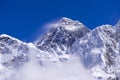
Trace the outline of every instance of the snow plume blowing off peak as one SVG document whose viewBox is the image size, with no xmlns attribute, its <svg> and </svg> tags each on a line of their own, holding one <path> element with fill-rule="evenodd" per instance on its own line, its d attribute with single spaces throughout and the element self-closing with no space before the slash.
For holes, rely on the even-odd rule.
<svg viewBox="0 0 120 80">
<path fill-rule="evenodd" d="M 63 17 L 62 18 L 53 20 L 48 23 L 46 23 L 43 29 L 45 32 L 49 30 L 50 28 L 63 27 L 67 30 L 72 31 L 77 30 L 77 29 L 85 27 L 82 23 L 77 20 L 73 20 L 69 18 Z M 40 29 L 41 29 L 41 28 L 40 27 Z"/>
<path fill-rule="evenodd" d="M 24 65 L 20 70 L 16 71 L 16 75 L 14 77 L 13 76 L 11 80 L 89 80 L 87 79 L 91 80 L 95 80 L 87 70 L 83 68 L 83 67 L 78 60 L 74 58 L 73 60 L 65 63 L 60 63 L 56 65 L 57 64 L 51 64 L 48 66 L 40 67 L 40 65 L 33 61 L 31 61 Z"/>
<path fill-rule="evenodd" d="M 69 31 L 74 31 L 79 29 L 85 27 L 83 24 L 76 20 L 73 20 L 69 18 L 63 17 L 62 18 L 55 22 L 53 23 L 55 24 L 50 25 L 55 28 L 58 27 L 62 27 Z"/>
</svg>

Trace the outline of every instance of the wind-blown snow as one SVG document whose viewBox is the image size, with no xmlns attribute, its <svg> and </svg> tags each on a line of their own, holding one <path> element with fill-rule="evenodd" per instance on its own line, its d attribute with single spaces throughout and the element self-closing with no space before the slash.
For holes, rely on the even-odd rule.
<svg viewBox="0 0 120 80">
<path fill-rule="evenodd" d="M 64 17 L 61 19 L 60 20 L 58 23 L 54 24 L 54 27 L 58 27 L 59 26 L 63 27 L 67 30 L 70 31 L 75 31 L 81 28 L 81 29 L 85 26 L 83 24 L 76 20 L 77 21 L 75 21 L 68 18 Z"/>
<path fill-rule="evenodd" d="M 50 64 L 49 66 L 41 67 L 40 66 L 40 65 L 33 61 L 29 62 L 23 66 L 20 70 L 16 71 L 16 75 L 10 80 L 89 80 L 87 79 L 91 80 L 95 80 L 92 76 L 89 71 L 84 68 L 80 62 L 76 59 L 77 60 L 66 62 L 68 63 L 54 64 Z"/>
</svg>

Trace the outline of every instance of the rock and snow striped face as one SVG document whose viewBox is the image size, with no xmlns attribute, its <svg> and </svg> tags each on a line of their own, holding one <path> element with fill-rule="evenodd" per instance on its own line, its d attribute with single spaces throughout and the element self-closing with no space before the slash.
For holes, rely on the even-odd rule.
<svg viewBox="0 0 120 80">
<path fill-rule="evenodd" d="M 64 28 L 69 31 L 76 31 L 80 29 L 85 28 L 85 26 L 81 23 L 79 21 L 75 21 L 68 18 L 63 17 L 63 18 L 58 21 L 57 23 L 52 26 L 55 27 L 59 27 L 60 26 Z"/>
<path fill-rule="evenodd" d="M 38 39 L 35 43 L 38 48 L 42 50 L 48 51 L 49 52 L 54 53 L 59 55 L 66 54 L 66 52 L 71 46 L 74 42 L 75 41 L 79 38 L 83 36 L 90 31 L 88 28 L 81 23 L 77 21 L 72 20 L 68 18 L 63 18 L 61 19 L 56 23 L 50 26 L 51 27 L 49 31 L 47 31 L 49 32 L 45 34 L 42 38 Z"/>
<path fill-rule="evenodd" d="M 107 77 L 115 78 L 116 75 L 112 72 L 116 72 L 115 73 L 117 72 L 113 70 L 117 69 L 116 68 L 120 63 L 118 63 L 119 59 L 116 57 L 120 57 L 118 50 L 119 51 L 118 43 L 119 44 L 116 39 L 117 37 L 116 38 L 117 34 L 116 36 L 116 30 L 113 26 L 109 25 L 103 25 L 99 27 L 98 27 L 90 32 L 80 39 L 75 42 L 70 49 L 71 52 L 76 55 L 80 57 L 81 60 L 85 67 L 93 70 L 93 74 L 96 76 L 98 76 L 104 78 L 109 78 Z M 106 74 L 105 76 L 100 74 Z"/>
</svg>

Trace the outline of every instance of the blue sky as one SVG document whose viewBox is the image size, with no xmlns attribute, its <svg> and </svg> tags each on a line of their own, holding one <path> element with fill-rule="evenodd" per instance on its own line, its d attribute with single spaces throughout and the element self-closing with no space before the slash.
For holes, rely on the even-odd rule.
<svg viewBox="0 0 120 80">
<path fill-rule="evenodd" d="M 72 19 L 78 20 L 84 24 L 89 28 L 92 29 L 103 24 L 110 24 L 114 25 L 120 18 L 120 0 L 0 0 L 0 34 L 4 33 L 12 36 L 24 41 L 32 41 L 36 39 L 40 34 L 44 33 L 43 27 L 48 23 L 62 17 L 68 17 Z"/>
</svg>

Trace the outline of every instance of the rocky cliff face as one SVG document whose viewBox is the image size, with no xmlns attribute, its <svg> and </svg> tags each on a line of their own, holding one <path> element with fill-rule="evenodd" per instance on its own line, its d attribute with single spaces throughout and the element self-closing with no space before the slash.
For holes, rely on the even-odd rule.
<svg viewBox="0 0 120 80">
<path fill-rule="evenodd" d="M 53 24 L 48 32 L 44 35 L 43 36 L 42 38 L 38 39 L 35 43 L 38 48 L 42 50 L 47 51 L 51 53 L 55 53 L 59 55 L 66 54 L 66 52 L 77 39 L 82 37 L 91 30 L 88 29 L 88 28 L 78 21 L 75 21 L 68 18 L 64 18 L 60 19 L 57 23 Z"/>
</svg>

